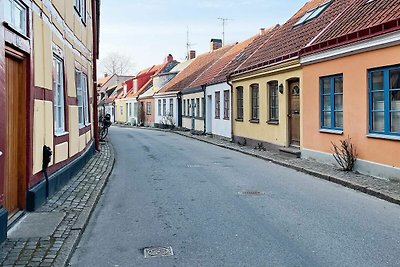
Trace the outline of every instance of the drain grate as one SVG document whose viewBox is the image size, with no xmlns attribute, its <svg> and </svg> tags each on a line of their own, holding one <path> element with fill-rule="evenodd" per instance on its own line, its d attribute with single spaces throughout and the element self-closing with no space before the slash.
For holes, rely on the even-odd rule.
<svg viewBox="0 0 400 267">
<path fill-rule="evenodd" d="M 257 196 L 261 195 L 265 195 L 265 192 L 255 191 L 243 191 L 241 192 L 240 192 L 237 194 L 242 195 Z"/>
<path fill-rule="evenodd" d="M 173 251 L 171 246 L 167 246 L 169 247 L 152 247 L 144 248 L 144 257 L 147 258 L 159 257 L 174 256 Z"/>
</svg>

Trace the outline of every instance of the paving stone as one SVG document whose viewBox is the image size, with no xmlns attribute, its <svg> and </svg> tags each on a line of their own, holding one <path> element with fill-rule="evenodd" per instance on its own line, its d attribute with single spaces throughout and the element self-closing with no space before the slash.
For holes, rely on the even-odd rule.
<svg viewBox="0 0 400 267">
<path fill-rule="evenodd" d="M 64 212 L 65 215 L 49 236 L 45 236 L 32 238 L 24 237 L 11 239 L 7 239 L 4 243 L 0 245 L 0 266 L 13 266 L 17 265 L 26 266 L 51 266 L 59 262 L 66 262 L 75 245 L 78 240 L 78 235 L 71 233 L 71 229 L 86 206 L 89 210 L 93 209 L 100 194 L 112 169 L 114 158 L 114 154 L 112 148 L 108 143 L 101 144 L 101 151 L 93 156 L 80 172 L 72 178 L 68 184 L 67 184 L 46 202 L 36 213 L 57 213 Z M 87 221 L 90 213 L 87 213 L 86 218 Z"/>
</svg>

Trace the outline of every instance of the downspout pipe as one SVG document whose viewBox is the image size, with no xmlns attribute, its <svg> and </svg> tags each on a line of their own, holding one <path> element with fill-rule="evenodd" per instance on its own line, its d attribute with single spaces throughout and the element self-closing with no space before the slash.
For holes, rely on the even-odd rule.
<svg viewBox="0 0 400 267">
<path fill-rule="evenodd" d="M 206 135 L 207 131 L 206 130 L 206 123 L 207 123 L 205 111 L 206 103 L 205 104 L 206 98 L 206 90 L 207 84 L 203 84 L 205 85 L 201 85 L 201 86 L 203 93 L 203 97 L 204 101 L 202 102 L 204 105 L 204 107 L 202 107 L 203 125 L 204 124 L 203 134 Z"/>
<path fill-rule="evenodd" d="M 231 142 L 234 142 L 233 124 L 233 106 L 234 108 L 233 101 L 233 85 L 231 81 L 231 75 L 230 73 L 227 77 L 226 83 L 230 86 L 231 91 L 230 98 L 230 107 L 231 105 L 230 111 L 231 129 Z"/>
<path fill-rule="evenodd" d="M 99 21 L 98 22 L 100 12 L 99 8 L 100 8 L 100 0 L 92 0 L 92 18 L 93 40 L 93 52 L 92 56 L 93 72 L 93 123 L 94 123 L 93 127 L 94 131 L 95 147 L 96 151 L 100 151 L 99 140 L 98 118 L 97 87 L 97 61 L 99 53 L 98 54 L 99 35 L 98 31 Z"/>
</svg>

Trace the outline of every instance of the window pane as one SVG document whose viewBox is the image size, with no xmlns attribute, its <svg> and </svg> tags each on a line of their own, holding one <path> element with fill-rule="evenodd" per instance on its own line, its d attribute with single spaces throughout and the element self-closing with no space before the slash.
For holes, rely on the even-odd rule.
<svg viewBox="0 0 400 267">
<path fill-rule="evenodd" d="M 384 112 L 373 112 L 372 117 L 373 115 L 373 130 L 379 132 L 383 132 L 384 130 Z"/>
<path fill-rule="evenodd" d="M 335 112 L 335 126 L 333 127 L 338 128 L 343 128 L 343 112 Z"/>
<path fill-rule="evenodd" d="M 324 104 L 323 109 L 324 110 L 328 111 L 329 110 L 331 109 L 330 95 L 326 96 L 324 96 L 323 99 Z"/>
<path fill-rule="evenodd" d="M 397 91 L 391 91 L 390 95 L 391 103 L 391 110 L 396 110 L 400 111 L 400 90 L 395 90 Z"/>
<path fill-rule="evenodd" d="M 384 92 L 376 92 L 378 93 L 373 93 L 373 110 L 379 111 L 383 111 L 384 109 Z"/>
<path fill-rule="evenodd" d="M 335 110 L 340 111 L 344 110 L 343 109 L 343 95 L 339 94 L 341 95 L 335 95 Z"/>
<path fill-rule="evenodd" d="M 392 112 L 391 115 L 391 132 L 398 133 L 400 133 L 400 112 Z"/>
<path fill-rule="evenodd" d="M 400 89 L 400 69 L 395 69 L 397 70 L 391 70 L 390 73 L 390 89 Z"/>
<path fill-rule="evenodd" d="M 343 93 L 343 77 L 339 77 L 334 79 L 335 81 L 335 93 Z"/>
<path fill-rule="evenodd" d="M 326 127 L 331 127 L 331 112 L 324 112 L 323 115 L 324 116 L 323 121 L 323 126 Z"/>
<path fill-rule="evenodd" d="M 5 21 L 7 21 L 7 22 L 12 24 L 12 5 L 11 0 L 6 0 L 5 3 Z"/>
<path fill-rule="evenodd" d="M 383 72 L 381 71 L 377 72 L 373 72 L 372 75 L 372 91 L 382 90 L 384 89 L 383 76 Z"/>
<path fill-rule="evenodd" d="M 323 85 L 322 83 L 323 88 L 322 92 L 324 93 L 322 94 L 330 94 L 330 79 L 323 79 Z"/>
</svg>

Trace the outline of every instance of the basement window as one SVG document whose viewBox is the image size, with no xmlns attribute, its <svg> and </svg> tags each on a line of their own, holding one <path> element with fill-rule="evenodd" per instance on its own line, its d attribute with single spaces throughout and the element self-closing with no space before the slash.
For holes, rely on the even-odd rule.
<svg viewBox="0 0 400 267">
<path fill-rule="evenodd" d="M 301 25 L 306 23 L 307 22 L 312 20 L 317 17 L 330 5 L 331 1 L 329 1 L 324 4 L 320 6 L 305 13 L 294 25 L 295 26 Z"/>
</svg>

